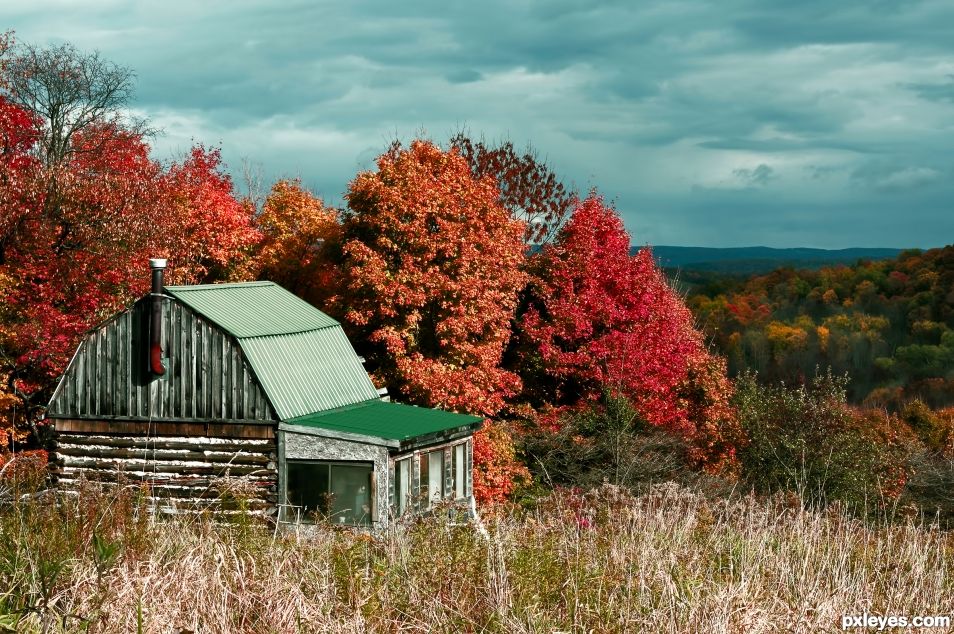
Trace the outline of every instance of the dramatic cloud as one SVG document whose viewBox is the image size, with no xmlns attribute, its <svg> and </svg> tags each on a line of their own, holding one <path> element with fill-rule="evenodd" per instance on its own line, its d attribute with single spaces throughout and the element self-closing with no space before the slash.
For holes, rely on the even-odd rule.
<svg viewBox="0 0 954 634">
<path fill-rule="evenodd" d="M 135 109 L 165 131 L 155 142 L 158 153 L 171 157 L 196 141 L 219 145 L 237 176 L 245 159 L 261 165 L 266 177 L 296 176 L 337 205 L 349 180 L 396 137 L 406 139 L 423 132 L 440 141 L 462 128 L 492 140 L 509 138 L 519 146 L 531 143 L 567 181 L 583 191 L 595 185 L 618 205 L 637 243 L 719 246 L 935 246 L 954 241 L 954 182 L 949 149 L 954 143 L 954 52 L 948 25 L 954 23 L 954 5 L 945 1 L 765 2 L 730 0 L 480 3 L 451 8 L 445 3 L 192 2 L 130 3 L 116 1 L 6 0 L 0 14 L 19 39 L 43 44 L 68 40 L 136 70 L 139 82 Z"/>
<path fill-rule="evenodd" d="M 755 169 L 748 169 L 740 168 L 733 171 L 733 174 L 748 186 L 766 186 L 773 177 L 773 169 L 765 163 L 761 163 Z"/>
</svg>

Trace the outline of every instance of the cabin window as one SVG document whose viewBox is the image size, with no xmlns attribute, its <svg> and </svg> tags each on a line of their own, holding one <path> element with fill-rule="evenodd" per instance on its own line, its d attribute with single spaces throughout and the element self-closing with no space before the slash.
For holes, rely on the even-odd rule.
<svg viewBox="0 0 954 634">
<path fill-rule="evenodd" d="M 407 510 L 410 503 L 411 487 L 410 483 L 411 477 L 411 458 L 406 458 L 395 461 L 395 473 L 394 471 L 395 483 L 394 489 L 395 497 L 395 512 L 397 516 L 403 515 Z"/>
<path fill-rule="evenodd" d="M 444 480 L 443 475 L 444 469 L 443 450 L 429 452 L 428 457 L 428 467 L 429 471 L 428 482 L 428 495 L 429 507 L 442 499 L 444 494 L 443 487 Z"/>
<path fill-rule="evenodd" d="M 454 495 L 457 500 L 466 497 L 466 443 L 462 443 L 452 447 L 452 460 L 453 470 L 452 468 L 454 487 Z"/>
<path fill-rule="evenodd" d="M 422 501 L 422 509 L 428 509 L 443 498 L 443 450 L 420 453 L 420 494 Z"/>
<path fill-rule="evenodd" d="M 350 525 L 367 525 L 372 521 L 373 498 L 373 466 L 370 462 L 287 461 L 287 496 L 290 504 L 300 507 L 303 519 L 326 519 L 332 523 Z"/>
<path fill-rule="evenodd" d="M 423 453 L 419 455 L 419 500 L 423 500 L 423 509 L 429 508 L 428 499 L 428 476 L 429 472 L 428 465 L 428 460 L 429 454 Z"/>
</svg>

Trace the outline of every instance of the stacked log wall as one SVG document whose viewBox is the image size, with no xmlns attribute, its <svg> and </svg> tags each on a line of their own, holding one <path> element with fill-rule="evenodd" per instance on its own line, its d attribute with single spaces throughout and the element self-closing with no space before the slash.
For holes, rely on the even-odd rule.
<svg viewBox="0 0 954 634">
<path fill-rule="evenodd" d="M 259 514 L 274 515 L 277 509 L 278 463 L 274 438 L 220 438 L 205 436 L 130 436 L 60 433 L 53 458 L 55 475 L 60 489 L 80 491 L 84 482 L 140 487 L 148 503 L 164 513 L 178 513 L 211 510 L 226 511 L 242 507 Z"/>
</svg>

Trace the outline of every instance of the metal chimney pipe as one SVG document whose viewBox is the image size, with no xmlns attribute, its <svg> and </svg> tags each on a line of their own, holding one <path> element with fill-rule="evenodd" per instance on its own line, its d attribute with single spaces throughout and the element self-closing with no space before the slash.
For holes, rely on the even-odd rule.
<svg viewBox="0 0 954 634">
<path fill-rule="evenodd" d="M 155 375 L 165 375 L 165 369 L 162 363 L 162 348 L 161 337 L 163 290 L 163 272 L 167 264 L 167 259 L 154 258 L 149 260 L 152 277 L 152 281 L 150 309 L 150 328 L 149 371 Z"/>
</svg>

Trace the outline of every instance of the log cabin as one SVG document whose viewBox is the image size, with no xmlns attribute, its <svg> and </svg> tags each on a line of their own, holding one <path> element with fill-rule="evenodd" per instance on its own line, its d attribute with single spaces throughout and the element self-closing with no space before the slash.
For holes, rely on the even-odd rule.
<svg viewBox="0 0 954 634">
<path fill-rule="evenodd" d="M 337 524 L 382 527 L 404 514 L 425 512 L 442 501 L 473 509 L 472 435 L 482 425 L 481 417 L 395 403 L 381 397 L 339 323 L 273 282 L 255 282 L 166 287 L 162 281 L 166 260 L 153 259 L 151 292 L 86 334 L 55 389 L 45 415 L 55 429 L 54 471 L 59 487 L 77 489 L 82 481 L 140 483 L 155 509 L 173 514 L 222 504 L 221 483 L 240 479 L 247 493 L 242 502 L 257 512 L 284 522 L 305 522 L 320 518 Z"/>
</svg>

